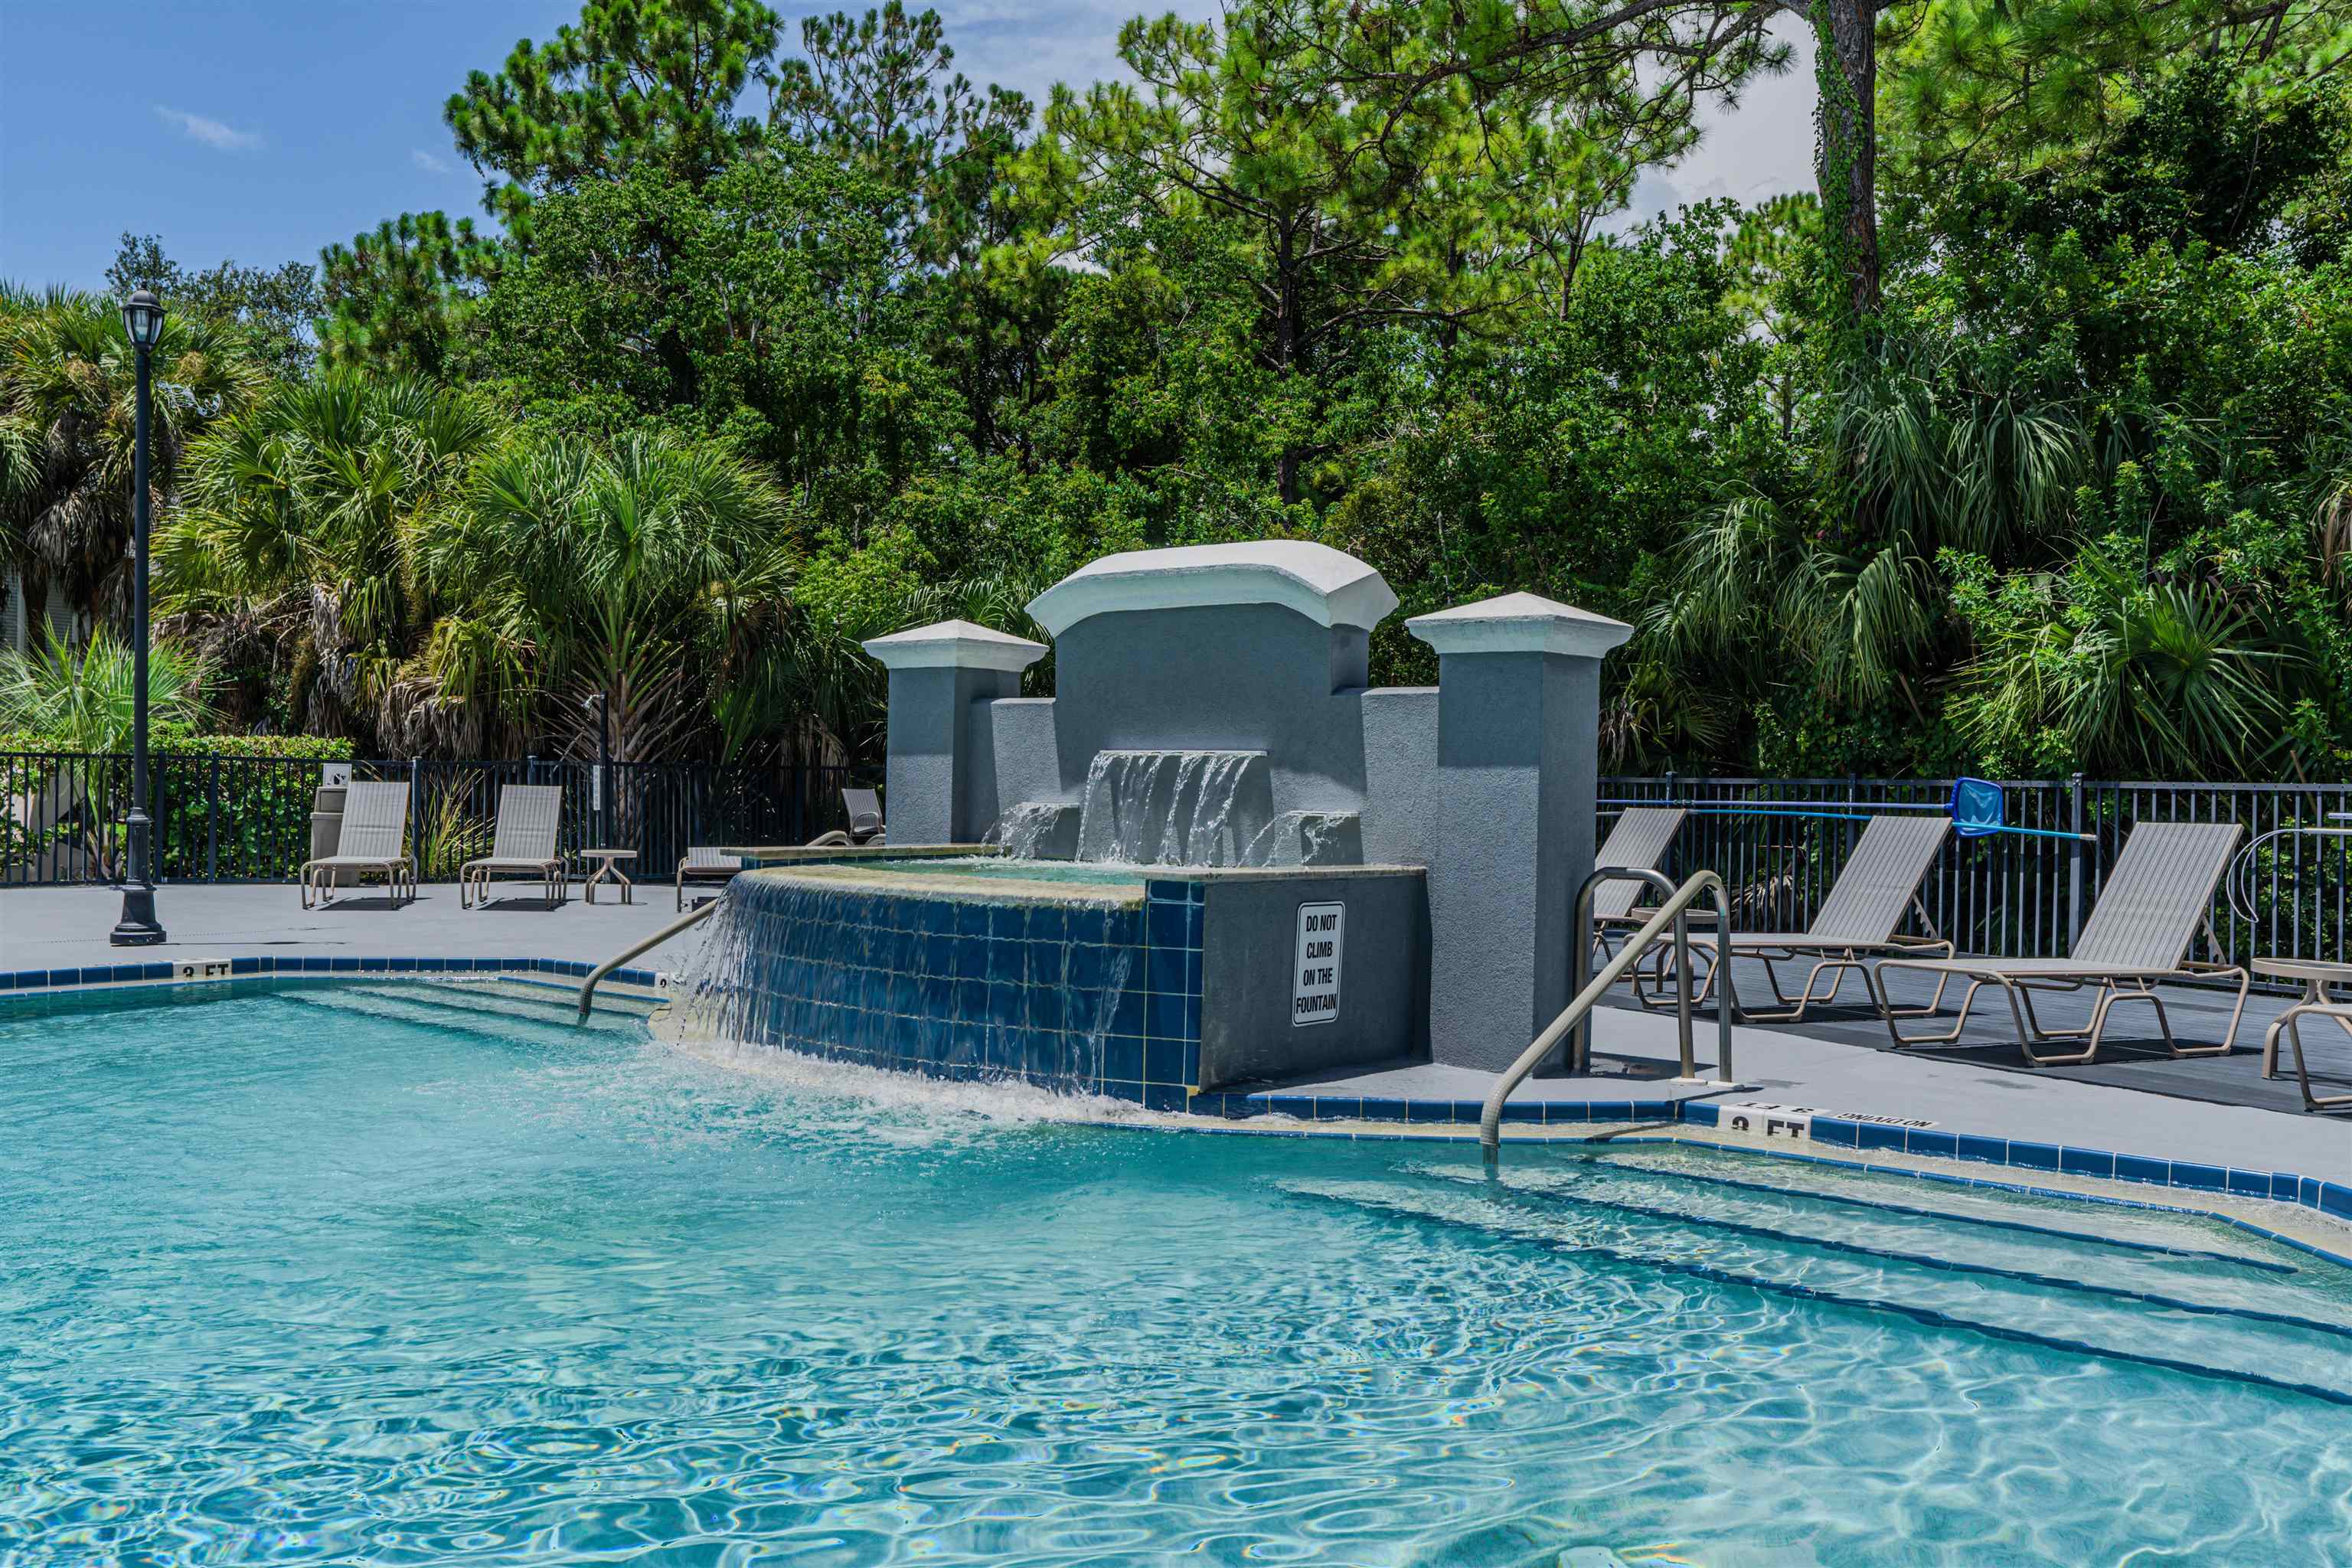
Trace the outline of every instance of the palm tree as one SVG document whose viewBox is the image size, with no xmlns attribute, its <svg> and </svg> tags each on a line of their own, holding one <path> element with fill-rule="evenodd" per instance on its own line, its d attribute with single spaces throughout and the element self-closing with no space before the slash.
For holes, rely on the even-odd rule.
<svg viewBox="0 0 2352 1568">
<path fill-rule="evenodd" d="M 1746 488 L 1694 515 L 1686 526 L 1676 579 L 1647 614 L 1643 628 L 1668 658 L 1726 671 L 1733 685 L 1754 690 L 1778 672 L 1801 669 L 1817 694 L 1845 709 L 1898 697 L 1921 719 L 1927 714 L 1918 684 L 1946 634 L 1949 599 L 1936 561 L 1946 549 L 2021 557 L 2052 553 L 2073 521 L 2078 490 L 2091 472 L 2090 442 L 2074 409 L 2041 395 L 2022 368 L 1893 342 L 1853 372 L 1820 411 L 1825 448 L 1845 463 L 1822 500 L 1800 503 Z"/>
<path fill-rule="evenodd" d="M 0 292 L 0 534 L 7 559 L 26 574 L 27 603 L 44 604 L 49 584 L 62 584 L 74 609 L 97 622 L 119 622 L 127 604 L 135 380 L 134 356 L 114 301 L 84 291 Z M 204 320 L 174 315 L 152 353 L 152 401 L 151 484 L 159 501 L 166 495 L 180 453 L 199 430 L 247 406 L 272 381 L 267 367 L 254 362 L 234 329 Z"/>
<path fill-rule="evenodd" d="M 507 437 L 505 423 L 480 398 L 413 379 L 381 380 L 351 371 L 331 371 L 311 381 L 285 386 L 242 416 L 219 424 L 191 447 L 183 468 L 181 510 L 158 538 L 159 605 L 226 668 L 258 664 L 275 678 L 291 679 L 295 718 L 311 733 L 355 732 L 399 752 L 430 744 L 479 750 L 499 708 L 444 690 L 426 665 L 433 625 L 442 606 L 425 589 L 411 559 L 412 546 L 435 510 L 451 504 L 478 460 Z"/>
<path fill-rule="evenodd" d="M 834 766 L 873 758 L 881 749 L 887 708 L 887 674 L 864 649 L 865 641 L 912 626 L 950 618 L 966 619 L 1045 642 L 1047 636 L 1028 615 L 1025 605 L 1049 584 L 1004 574 L 937 584 L 907 573 L 861 574 L 853 586 L 836 580 L 842 563 L 812 572 L 781 561 L 753 579 L 760 591 L 745 598 L 730 618 L 730 635 L 714 709 L 726 753 L 735 757 L 761 741 L 773 741 L 793 756 Z M 1024 684 L 1033 691 L 1051 687 L 1051 653 L 1025 674 Z"/>
<path fill-rule="evenodd" d="M 435 655 L 446 679 L 484 679 L 483 649 L 514 661 L 503 673 L 542 699 L 542 715 L 591 751 L 595 734 L 580 717 L 580 698 L 604 696 L 616 762 L 671 755 L 688 734 L 711 722 L 714 683 L 734 619 L 782 591 L 792 558 L 789 506 L 765 474 L 712 447 L 640 433 L 604 447 L 575 437 L 546 436 L 517 440 L 478 462 L 464 492 L 419 535 L 420 574 L 457 610 L 435 630 Z"/>
</svg>

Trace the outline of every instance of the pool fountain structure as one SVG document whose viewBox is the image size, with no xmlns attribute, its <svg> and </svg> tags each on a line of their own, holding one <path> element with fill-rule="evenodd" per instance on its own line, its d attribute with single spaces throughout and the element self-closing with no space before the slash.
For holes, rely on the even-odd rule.
<svg viewBox="0 0 2352 1568">
<path fill-rule="evenodd" d="M 1421 1060 L 1501 1069 L 1570 1000 L 1573 897 L 1593 857 L 1600 661 L 1631 634 L 1624 624 L 1528 594 L 1508 594 L 1407 620 L 1405 629 L 1438 654 L 1436 687 L 1369 688 L 1369 641 L 1400 601 L 1378 572 L 1346 553 L 1311 542 L 1270 541 L 1116 553 L 1073 573 L 1028 606 L 1053 640 L 1055 697 L 1023 697 L 1022 678 L 1046 646 L 961 620 L 904 631 L 864 645 L 888 671 L 887 849 L 774 854 L 735 880 L 697 972 L 695 1004 L 734 1037 L 872 1065 L 961 1078 L 1015 1077 L 1180 1111 L 1193 1096 L 1336 1069 Z"/>
</svg>

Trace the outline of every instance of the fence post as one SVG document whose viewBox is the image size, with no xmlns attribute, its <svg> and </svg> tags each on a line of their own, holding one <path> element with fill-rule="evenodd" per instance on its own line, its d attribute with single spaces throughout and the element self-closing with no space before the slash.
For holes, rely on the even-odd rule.
<svg viewBox="0 0 2352 1568">
<path fill-rule="evenodd" d="M 209 759 L 206 792 L 206 837 L 205 879 L 208 883 L 217 880 L 217 852 L 219 758 L 216 753 Z"/>
<path fill-rule="evenodd" d="M 2084 831 L 2084 775 L 2078 771 L 2069 778 L 2070 830 L 2077 836 L 2069 844 L 2069 951 L 2079 938 L 2082 926 L 2083 868 L 2084 843 L 2080 836 Z"/>
<path fill-rule="evenodd" d="M 419 801 L 420 759 L 413 754 L 408 765 L 407 817 L 407 847 L 410 854 L 416 858 L 418 879 L 423 879 L 422 846 L 419 835 Z"/>
</svg>

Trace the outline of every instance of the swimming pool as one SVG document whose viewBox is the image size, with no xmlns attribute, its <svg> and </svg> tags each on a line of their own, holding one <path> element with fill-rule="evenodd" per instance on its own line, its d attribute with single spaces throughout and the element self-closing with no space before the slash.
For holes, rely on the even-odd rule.
<svg viewBox="0 0 2352 1568">
<path fill-rule="evenodd" d="M 573 1034 L 524 992 L 382 984 L 0 1016 L 0 1561 L 570 1562 L 1026 1564 L 1240 1563 L 1551 1565 L 1570 1547 L 1607 1547 L 1634 1564 L 2336 1563 L 2352 1558 L 2351 1291 L 2331 1266 L 2208 1223 L 1789 1170 L 1665 1147 L 1517 1152 L 1496 1189 L 1462 1147 L 1155 1132 L 1072 1121 L 1118 1111 L 1024 1090 L 896 1078 L 787 1058 L 709 1058 L 657 1046 L 627 1017 Z"/>
</svg>

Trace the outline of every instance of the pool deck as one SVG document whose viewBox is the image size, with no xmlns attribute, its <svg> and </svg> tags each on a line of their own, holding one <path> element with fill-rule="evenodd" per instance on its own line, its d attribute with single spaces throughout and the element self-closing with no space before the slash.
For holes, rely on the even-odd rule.
<svg viewBox="0 0 2352 1568">
<path fill-rule="evenodd" d="M 1515 1101 L 1654 1101 L 1694 1097 L 1802 1105 L 1829 1115 L 1905 1119 L 1951 1131 L 2263 1170 L 2293 1170 L 2327 1181 L 2352 1180 L 2352 1118 L 2303 1112 L 2293 1080 L 2262 1080 L 2258 1055 L 2263 1029 L 2286 999 L 2258 994 L 2250 1003 L 2233 1056 L 2179 1060 L 2152 1054 L 2144 1026 L 2118 1015 L 2112 1061 L 2084 1068 L 2026 1070 L 2009 1035 L 2006 1010 L 1979 1009 L 1957 1046 L 1896 1053 L 1874 1016 L 1858 1008 L 1834 1008 L 1801 1025 L 1746 1026 L 1734 1032 L 1734 1061 L 1743 1090 L 1664 1082 L 1677 1052 L 1673 1017 L 1619 1005 L 1598 1015 L 1595 1077 L 1538 1079 L 1522 1087 Z M 520 895 L 478 910 L 461 910 L 454 885 L 428 884 L 414 904 L 395 909 L 373 891 L 305 912 L 289 885 L 165 887 L 157 903 L 171 941 L 160 949 L 116 949 L 106 939 L 120 911 L 120 894 L 105 887 L 0 889 L 0 973 L 196 957 L 486 957 L 601 962 L 676 918 L 669 887 L 647 887 L 634 905 L 572 898 L 557 909 Z M 1279 1086 L 1281 1096 L 1482 1101 L 1494 1078 L 1474 1069 L 1423 1064 L 1334 1075 Z M 2176 1030 L 2190 1041 L 2216 1038 L 2227 1008 L 2214 992 L 2167 990 Z M 2352 1078 L 2352 1036 L 2323 1022 L 2305 1030 L 2315 1072 L 2338 1092 Z M 638 962 L 665 971 L 684 967 L 700 936 L 692 930 Z M 1696 1031 L 1698 1060 L 1711 1064 L 1715 1027 L 1703 1018 Z M 1742 964 L 1742 994 L 1769 994 Z M 2052 1022 L 2073 1021 L 2053 1006 Z"/>
<path fill-rule="evenodd" d="M 620 905 L 608 883 L 593 906 L 574 891 L 559 908 L 547 908 L 535 883 L 509 883 L 514 894 L 477 910 L 461 909 L 456 884 L 424 884 L 415 903 L 394 908 L 376 889 L 348 890 L 331 905 L 305 911 L 292 884 L 166 887 L 157 889 L 157 910 L 169 940 L 156 948 L 116 948 L 107 939 L 121 911 L 121 892 L 107 887 L 0 889 L 0 972 L 216 956 L 340 957 L 506 957 L 602 962 L 677 918 L 672 885 L 666 881 L 639 888 L 635 904 Z M 681 968 L 701 939 L 698 926 L 646 955 L 645 964 L 664 969 Z"/>
</svg>

